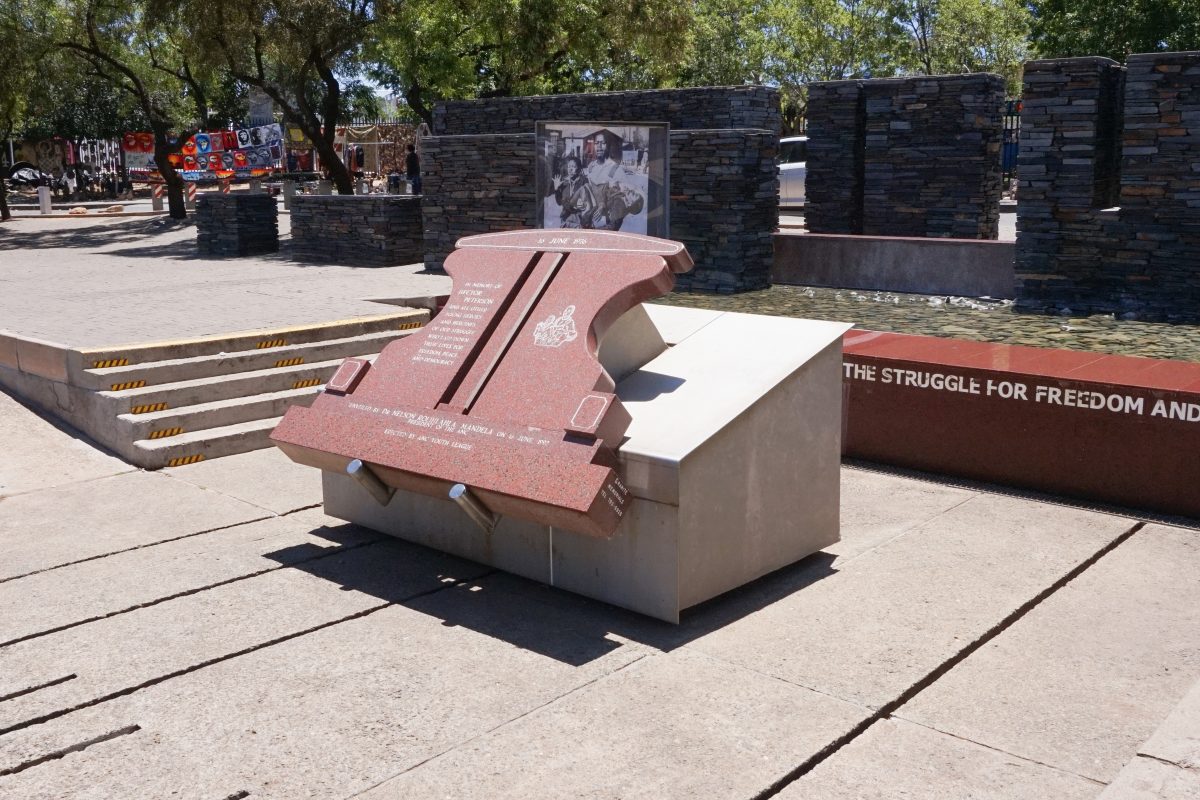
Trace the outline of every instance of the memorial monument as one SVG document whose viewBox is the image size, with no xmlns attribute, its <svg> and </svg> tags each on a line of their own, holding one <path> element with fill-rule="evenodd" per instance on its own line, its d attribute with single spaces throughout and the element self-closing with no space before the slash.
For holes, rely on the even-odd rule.
<svg viewBox="0 0 1200 800">
<path fill-rule="evenodd" d="M 675 276 L 693 265 L 682 244 L 644 236 L 602 231 L 514 231 L 463 238 L 445 265 L 455 284 L 446 305 L 423 331 L 388 345 L 374 362 L 348 358 L 310 408 L 292 407 L 271 437 L 291 459 L 324 470 L 326 513 L 667 620 L 677 621 L 680 610 L 797 560 L 837 540 L 841 416 L 840 338 L 849 325 L 641 305 L 672 288 Z"/>
</svg>

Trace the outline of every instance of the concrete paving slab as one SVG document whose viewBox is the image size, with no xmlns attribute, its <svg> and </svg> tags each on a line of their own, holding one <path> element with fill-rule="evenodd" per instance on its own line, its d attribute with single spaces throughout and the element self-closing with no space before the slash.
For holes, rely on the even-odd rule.
<svg viewBox="0 0 1200 800">
<path fill-rule="evenodd" d="M 164 474 L 203 488 L 210 489 L 280 514 L 322 504 L 322 496 L 320 471 L 291 461 L 274 446 L 250 452 L 163 470 Z"/>
<path fill-rule="evenodd" d="M 0 390 L 0 442 L 4 442 L 4 456 L 0 460 L 0 498 L 45 488 L 132 471 L 134 468 L 114 456 L 109 455 L 77 437 L 72 431 L 49 421 Z"/>
<path fill-rule="evenodd" d="M 136 471 L 4 498 L 0 507 L 0 580 L 111 553 L 264 518 L 271 514 L 250 504 L 155 473 Z"/>
<path fill-rule="evenodd" d="M 1139 748 L 1139 753 L 1195 771 L 1200 778 L 1200 680 L 1176 706 L 1146 743 Z"/>
<path fill-rule="evenodd" d="M 359 548 L 352 544 L 334 547 L 326 558 L 294 562 L 290 568 L 227 584 L 0 649 L 0 696 L 75 674 L 73 679 L 0 703 L 0 730 L 125 690 L 165 676 L 373 608 L 483 574 L 487 568 L 425 549 L 382 541 Z M 279 560 L 294 559 L 298 553 L 312 553 L 312 545 L 298 545 L 279 552 Z"/>
<path fill-rule="evenodd" d="M 973 497 L 980 492 L 912 479 L 886 473 L 844 466 L 841 472 L 841 492 L 843 498 L 851 498 L 853 502 L 843 502 L 841 512 L 842 540 L 823 551 L 838 556 L 836 565 L 840 567 L 852 559 L 914 529 Z"/>
<path fill-rule="evenodd" d="M 779 793 L 778 800 L 812 800 L 816 798 L 853 798 L 857 800 L 929 799 L 1024 800 L 1031 798 L 1054 798 L 1058 800 L 1091 800 L 1104 788 L 1102 784 L 900 720 L 886 719 L 876 722 L 867 731 Z"/>
<path fill-rule="evenodd" d="M 1195 531 L 1149 524 L 897 711 L 897 716 L 1107 783 L 1116 775 L 1200 675 L 1200 538 Z"/>
<path fill-rule="evenodd" d="M 326 554 L 335 549 L 380 540 L 382 536 L 326 516 L 318 509 L 267 519 L 130 551 L 0 583 L 0 646 L 21 638 L 99 618 L 212 585 L 271 570 Z"/>
<path fill-rule="evenodd" d="M 0 238 L 0 319 L 12 332 L 75 347 L 95 347 L 186 338 L 249 330 L 286 327 L 376 314 L 389 308 L 365 298 L 393 298 L 447 294 L 451 282 L 447 276 L 421 274 L 423 264 L 379 269 L 290 262 L 290 216 L 280 215 L 281 252 L 253 258 L 203 259 L 197 255 L 195 226 L 159 218 L 55 220 L 23 220 Z"/>
<path fill-rule="evenodd" d="M 490 592 L 442 591 L 425 599 L 424 610 L 395 606 L 209 667 L 62 718 L 0 737 L 0 771 L 11 770 L 42 756 L 135 724 L 141 729 L 57 760 L 0 777 L 0 796 L 35 798 L 193 797 L 219 799 L 244 790 L 253 798 L 349 797 L 549 703 L 647 655 L 645 648 L 621 644 L 578 664 L 446 621 L 500 608 L 564 654 L 580 647 L 573 632 L 527 615 L 517 602 Z M 430 601 L 446 594 L 440 605 Z"/>
<path fill-rule="evenodd" d="M 361 795 L 362 800 L 444 797 L 537 798 L 618 798 L 753 797 L 851 728 L 867 713 L 864 709 L 695 653 L 681 651 L 651 656 L 396 777 Z"/>
<path fill-rule="evenodd" d="M 756 612 L 699 637 L 688 647 L 853 702 L 878 708 L 899 698 L 904 692 L 1132 527 L 1132 521 L 1102 514 L 984 494 L 972 498 L 928 522 Z M 731 599 L 728 613 L 736 614 L 736 602 L 757 602 L 752 595 Z"/>
<path fill-rule="evenodd" d="M 1096 800 L 1200 800 L 1200 772 L 1138 756 L 1124 768 L 1117 777 L 1099 796 Z"/>
</svg>

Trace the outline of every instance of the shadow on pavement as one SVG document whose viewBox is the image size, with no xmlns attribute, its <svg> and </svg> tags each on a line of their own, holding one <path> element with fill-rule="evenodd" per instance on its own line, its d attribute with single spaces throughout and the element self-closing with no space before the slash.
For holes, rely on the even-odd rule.
<svg viewBox="0 0 1200 800">
<path fill-rule="evenodd" d="M 67 248 L 97 248 L 115 244 L 139 242 L 151 237 L 189 227 L 194 227 L 194 219 L 176 220 L 167 217 L 157 217 L 112 224 L 110 220 L 90 222 L 74 228 L 45 231 L 8 231 L 0 241 L 0 250 Z"/>
<path fill-rule="evenodd" d="M 265 555 L 269 558 L 337 585 L 343 590 L 358 591 L 441 620 L 443 625 L 463 628 L 577 667 L 599 658 L 623 646 L 622 638 L 664 651 L 672 650 L 758 611 L 834 573 L 834 555 L 819 553 L 686 611 L 680 626 L 672 625 L 420 546 L 382 535 L 380 539 L 368 546 L 297 563 L 296 547 Z M 319 535 L 338 542 L 337 529 L 322 529 Z M 302 545 L 316 554 L 321 550 L 313 545 Z M 363 531 L 360 527 L 348 523 L 345 528 Z M 429 590 L 441 582 L 445 588 Z"/>
</svg>

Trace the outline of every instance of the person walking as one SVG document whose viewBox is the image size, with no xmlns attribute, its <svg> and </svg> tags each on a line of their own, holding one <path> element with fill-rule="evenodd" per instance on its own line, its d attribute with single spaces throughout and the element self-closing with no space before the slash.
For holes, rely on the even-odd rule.
<svg viewBox="0 0 1200 800">
<path fill-rule="evenodd" d="M 407 154 L 405 160 L 405 177 L 409 181 L 412 194 L 421 194 L 422 190 L 422 179 L 421 179 L 419 158 L 415 151 L 414 144 L 407 144 Z"/>
</svg>

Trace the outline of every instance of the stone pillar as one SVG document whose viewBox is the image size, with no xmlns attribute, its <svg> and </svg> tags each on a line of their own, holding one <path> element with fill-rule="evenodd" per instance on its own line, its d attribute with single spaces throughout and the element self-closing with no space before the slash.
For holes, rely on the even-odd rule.
<svg viewBox="0 0 1200 800">
<path fill-rule="evenodd" d="M 233 194 L 207 193 L 199 198 L 196 216 L 197 242 L 200 255 L 211 257 L 249 256 L 276 252 L 278 248 L 278 213 L 275 199 L 267 194 L 240 193 Z"/>
<path fill-rule="evenodd" d="M 995 240 L 998 236 L 1002 173 L 1000 162 L 1004 81 L 998 74 L 972 74 L 863 81 L 865 121 L 862 234 L 880 236 L 913 236 Z"/>
<path fill-rule="evenodd" d="M 333 194 L 333 185 L 331 181 L 325 180 L 318 180 L 317 187 L 316 195 L 328 196 Z"/>
<path fill-rule="evenodd" d="M 1101 57 L 1036 60 L 1025 64 L 1018 173 L 1016 272 L 1018 307 L 1033 310 L 1069 309 L 1084 314 L 1091 308 L 1079 287 L 1102 281 L 1101 259 L 1107 248 L 1105 223 L 1100 210 L 1111 205 L 1117 172 L 1114 158 L 1121 115 L 1120 94 L 1124 71 L 1117 62 Z"/>
<path fill-rule="evenodd" d="M 1001 183 L 1000 153 L 1002 134 L 1003 79 L 999 75 L 976 74 L 851 81 L 816 82 L 809 85 L 808 122 L 808 151 L 805 216 L 807 229 L 813 233 L 996 239 L 998 232 Z"/>
<path fill-rule="evenodd" d="M 815 233 L 842 234 L 862 234 L 864 152 L 866 115 L 862 81 L 810 82 L 807 115 L 808 142 L 806 172 L 805 224 L 808 230 Z"/>
<path fill-rule="evenodd" d="M 284 210 L 290 210 L 292 206 L 293 200 L 297 192 L 297 183 L 293 180 L 284 180 L 282 186 Z"/>
</svg>

